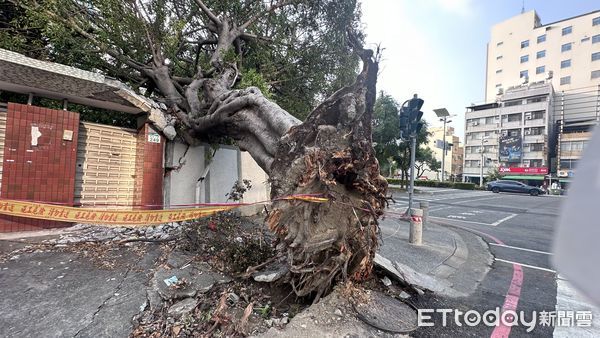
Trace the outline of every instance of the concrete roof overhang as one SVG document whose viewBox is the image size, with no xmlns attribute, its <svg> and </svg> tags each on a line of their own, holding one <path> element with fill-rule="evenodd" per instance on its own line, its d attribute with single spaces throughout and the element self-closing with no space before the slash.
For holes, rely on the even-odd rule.
<svg viewBox="0 0 600 338">
<path fill-rule="evenodd" d="M 0 48 L 0 90 L 45 97 L 60 100 L 66 99 L 70 102 L 93 107 L 135 114 L 142 112 L 142 110 L 119 94 L 125 91 L 133 93 L 129 88 L 119 81 L 100 74 L 60 64 L 33 59 L 17 53 Z"/>
</svg>

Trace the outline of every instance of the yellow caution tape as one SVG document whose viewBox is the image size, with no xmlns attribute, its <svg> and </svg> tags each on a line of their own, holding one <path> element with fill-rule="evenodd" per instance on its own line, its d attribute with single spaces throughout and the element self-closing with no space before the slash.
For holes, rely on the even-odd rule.
<svg viewBox="0 0 600 338">
<path fill-rule="evenodd" d="M 80 208 L 65 206 L 13 200 L 0 200 L 0 214 L 21 217 L 57 221 L 104 225 L 113 225 L 142 226 L 197 219 L 250 204 L 241 204 L 206 206 L 202 206 L 194 208 L 188 208 L 164 210 L 108 210 L 88 208 Z M 327 198 L 321 198 L 312 196 L 299 195 L 281 198 L 285 200 L 300 200 L 319 203 L 326 202 Z"/>
</svg>

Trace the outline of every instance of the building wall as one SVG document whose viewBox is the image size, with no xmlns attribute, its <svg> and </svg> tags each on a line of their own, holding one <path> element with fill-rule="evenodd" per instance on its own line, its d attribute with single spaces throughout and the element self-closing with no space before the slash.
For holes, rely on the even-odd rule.
<svg viewBox="0 0 600 338">
<path fill-rule="evenodd" d="M 522 84 L 524 79 L 519 76 L 521 71 L 528 71 L 529 83 L 542 81 L 548 77 L 548 72 L 552 71 L 553 75 L 550 80 L 557 91 L 590 86 L 600 83 L 600 77 L 592 79 L 591 75 L 592 71 L 600 70 L 600 60 L 592 61 L 592 53 L 600 52 L 600 24 L 593 25 L 594 18 L 600 17 L 600 10 L 549 24 L 542 25 L 540 20 L 535 11 L 530 11 L 511 18 L 492 27 L 490 41 L 488 45 L 486 79 L 486 102 L 492 102 L 496 97 L 500 88 L 504 91 L 513 86 Z M 571 67 L 561 68 L 562 60 L 571 60 Z M 562 51 L 561 46 L 571 42 L 571 51 Z M 572 26 L 572 33 L 563 35 L 562 29 Z M 570 83 L 561 84 L 561 79 L 570 76 Z M 542 66 L 546 67 L 543 72 L 536 74 L 536 68 Z M 538 51 L 545 51 L 545 57 L 537 58 Z M 546 40 L 538 43 L 537 38 L 545 34 Z M 529 46 L 521 48 L 522 41 L 529 41 Z M 529 59 L 527 62 L 521 62 L 521 57 L 527 55 Z"/>
<path fill-rule="evenodd" d="M 51 202 L 72 205 L 74 200 L 75 166 L 77 147 L 79 120 L 79 114 L 72 112 L 19 104 L 9 103 L 7 113 L 2 180 L 0 198 Z M 71 223 L 45 221 L 8 216 L 0 216 L 0 232 L 31 230 L 67 226 Z"/>
<path fill-rule="evenodd" d="M 134 192 L 135 205 L 144 209 L 161 209 L 163 206 L 163 180 L 164 174 L 163 159 L 165 138 L 148 123 L 145 123 L 138 132 L 137 140 L 136 163 L 136 180 Z"/>
<path fill-rule="evenodd" d="M 182 143 L 176 142 L 171 142 L 172 146 L 171 151 L 174 153 L 166 158 L 172 158 L 172 164 L 168 165 L 173 169 L 168 171 L 169 189 L 166 193 L 170 195 L 165 200 L 170 202 L 165 207 L 186 205 L 198 203 L 197 197 L 199 181 L 198 180 L 203 174 L 205 167 L 205 154 L 207 146 L 203 145 L 195 146 L 188 146 Z"/>
<path fill-rule="evenodd" d="M 243 202 L 250 203 L 268 200 L 270 194 L 267 175 L 258 165 L 247 152 L 242 152 L 236 147 L 221 145 L 216 151 L 211 147 L 205 144 L 188 148 L 185 144 L 173 142 L 173 147 L 168 148 L 172 155 L 167 154 L 166 158 L 172 158 L 172 164 L 168 164 L 172 169 L 168 174 L 168 199 L 171 206 L 200 203 L 216 203 L 231 202 L 227 196 L 236 181 L 240 179 L 247 179 L 251 181 L 252 188 L 244 194 Z M 253 213 L 263 207 L 257 208 L 243 208 L 242 213 Z M 206 174 L 203 180 L 198 180 Z"/>
<path fill-rule="evenodd" d="M 446 141 L 448 144 L 452 144 L 452 147 L 448 148 L 446 152 L 444 167 L 445 171 L 445 178 L 449 180 L 452 174 L 455 177 L 462 174 L 462 157 L 460 145 L 460 140 L 458 136 L 454 135 L 454 128 L 447 126 L 446 129 Z M 440 143 L 443 141 L 443 127 L 433 127 L 428 129 L 430 135 L 426 147 L 429 147 L 438 161 L 442 162 L 443 150 Z M 441 179 L 441 169 L 437 172 L 426 170 L 423 175 L 424 176 L 431 180 L 437 180 Z M 456 157 L 460 157 L 460 165 L 456 165 Z"/>
<path fill-rule="evenodd" d="M 530 84 L 508 90 L 504 95 L 500 96 L 498 102 L 468 108 L 465 114 L 465 138 L 463 175 L 467 180 L 474 178 L 478 180 L 480 175 L 482 152 L 484 157 L 483 176 L 492 170 L 501 166 L 538 167 L 549 167 L 549 159 L 550 149 L 548 141 L 554 137 L 551 130 L 553 89 L 550 83 Z M 499 144 L 500 136 L 511 131 L 517 131 L 522 138 L 523 150 L 523 155 L 520 163 L 503 163 L 499 161 Z M 534 128 L 541 130 L 540 135 L 531 135 Z M 510 120 L 517 115 L 517 120 Z M 492 161 L 487 161 L 488 157 Z"/>
</svg>

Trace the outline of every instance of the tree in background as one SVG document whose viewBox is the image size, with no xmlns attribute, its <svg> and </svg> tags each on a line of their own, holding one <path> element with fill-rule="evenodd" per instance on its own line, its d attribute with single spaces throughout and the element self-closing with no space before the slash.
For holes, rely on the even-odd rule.
<svg viewBox="0 0 600 338">
<path fill-rule="evenodd" d="M 400 177 L 402 182 L 408 182 L 410 174 L 410 142 L 407 141 L 400 144 L 398 152 L 394 157 L 400 171 Z M 428 138 L 431 134 L 427 131 L 428 125 L 424 120 L 424 125 L 417 135 L 416 142 L 415 167 L 420 163 L 425 163 L 428 161 L 427 152 L 427 148 L 423 148 L 428 142 Z M 416 174 L 415 178 L 419 176 Z M 431 152 L 430 148 L 428 152 Z"/>
<path fill-rule="evenodd" d="M 397 156 L 400 146 L 399 104 L 392 96 L 381 91 L 375 103 L 373 119 L 373 138 L 375 153 L 380 165 L 381 173 L 389 176 L 393 176 L 392 171 L 398 167 L 393 157 Z"/>
<path fill-rule="evenodd" d="M 416 172 L 415 177 L 417 178 L 423 176 L 424 172 L 428 170 L 434 172 L 438 172 L 441 168 L 441 162 L 436 159 L 434 154 L 432 150 L 428 147 L 424 148 L 420 148 L 416 155 L 419 159 L 415 161 L 415 166 Z"/>
<path fill-rule="evenodd" d="M 500 173 L 498 168 L 494 168 L 489 170 L 485 178 L 485 181 L 489 182 L 501 179 L 502 177 L 502 175 Z"/>
<path fill-rule="evenodd" d="M 372 116 L 377 93 L 378 53 L 363 49 L 359 18 L 360 11 L 355 0 L 283 0 L 275 1 L 207 0 L 63 0 L 57 1 L 11 0 L 25 12 L 25 17 L 10 22 L 16 28 L 35 27 L 43 37 L 44 55 L 51 60 L 90 70 L 98 71 L 127 82 L 141 94 L 164 105 L 164 118 L 187 143 L 233 141 L 243 150 L 247 151 L 269 176 L 273 203 L 266 223 L 278 238 L 279 260 L 273 263 L 286 272 L 282 278 L 291 285 L 298 296 L 314 295 L 318 299 L 334 282 L 347 279 L 361 281 L 370 274 L 379 236 L 378 219 L 383 213 L 387 183 L 380 173 L 372 143 Z M 280 197 L 320 192 L 329 198 L 327 203 L 309 203 L 285 200 Z M 363 66 L 356 75 L 360 59 Z"/>
</svg>

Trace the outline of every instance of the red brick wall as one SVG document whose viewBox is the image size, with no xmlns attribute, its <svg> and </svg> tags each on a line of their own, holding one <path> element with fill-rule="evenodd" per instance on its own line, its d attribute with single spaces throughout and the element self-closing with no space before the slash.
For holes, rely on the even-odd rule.
<svg viewBox="0 0 600 338">
<path fill-rule="evenodd" d="M 163 161 L 164 146 L 165 142 L 164 137 L 156 131 L 147 123 L 138 131 L 138 137 L 136 157 L 136 177 L 134 197 L 135 204 L 144 209 L 158 209 L 162 208 L 163 202 L 163 180 L 164 176 Z M 154 138 L 156 142 L 151 142 L 149 139 L 150 134 L 154 134 Z M 158 134 L 159 141 L 155 138 Z"/>
<path fill-rule="evenodd" d="M 64 203 L 72 206 L 74 197 L 75 161 L 76 161 L 79 120 L 79 114 L 61 110 L 54 110 L 40 107 L 8 103 L 2 182 L 0 194 L 0 198 Z M 33 230 L 65 226 L 71 223 L 55 222 L 29 219 L 9 216 L 0 216 L 0 232 Z M 41 135 L 38 139 L 38 146 L 32 145 L 32 126 L 37 126 Z M 71 130 L 73 134 L 71 142 L 63 140 L 63 130 Z"/>
</svg>

